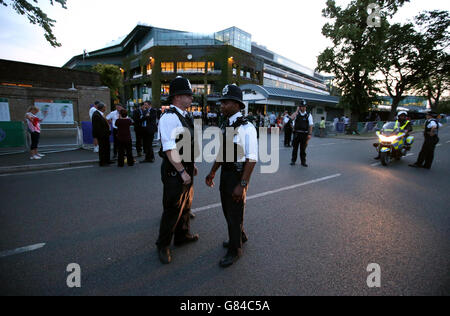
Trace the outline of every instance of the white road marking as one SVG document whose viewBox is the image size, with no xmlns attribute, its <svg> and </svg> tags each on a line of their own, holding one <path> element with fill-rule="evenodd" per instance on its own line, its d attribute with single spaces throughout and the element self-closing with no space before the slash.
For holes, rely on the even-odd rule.
<svg viewBox="0 0 450 316">
<path fill-rule="evenodd" d="M 51 172 L 65 171 L 70 170 L 83 169 L 87 168 L 91 168 L 94 166 L 83 166 L 79 167 L 76 167 L 64 168 L 48 170 L 42 170 L 26 172 L 21 172 L 4 174 L 0 174 L 0 177 L 13 176 L 27 175 L 44 173 Z"/>
<path fill-rule="evenodd" d="M 441 147 L 443 145 L 441 144 L 437 144 L 436 147 Z"/>
<path fill-rule="evenodd" d="M 289 190 L 291 190 L 304 186 L 316 183 L 321 182 L 335 178 L 339 177 L 343 174 L 337 174 L 333 175 L 309 181 L 294 185 L 285 187 L 275 190 L 265 192 L 247 197 L 247 201 L 250 200 L 263 197 L 274 194 Z M 193 214 L 194 213 L 216 208 L 221 207 L 221 203 L 215 203 L 217 204 L 213 204 L 206 206 L 202 207 L 191 210 Z"/>
<path fill-rule="evenodd" d="M 19 254 L 27 252 L 30 252 L 41 248 L 45 246 L 47 244 L 43 243 L 39 243 L 41 244 L 37 244 L 20 248 L 19 248 L 12 250 L 0 252 L 0 258 L 2 258 Z"/>
</svg>

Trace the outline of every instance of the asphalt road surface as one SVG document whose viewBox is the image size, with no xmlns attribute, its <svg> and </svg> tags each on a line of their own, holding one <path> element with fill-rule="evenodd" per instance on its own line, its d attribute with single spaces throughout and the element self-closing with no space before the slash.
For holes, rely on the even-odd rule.
<svg viewBox="0 0 450 316">
<path fill-rule="evenodd" d="M 377 164 L 371 141 L 313 138 L 308 149 L 309 168 L 289 165 L 291 150 L 280 148 L 280 170 L 274 174 L 261 174 L 258 166 L 251 182 L 245 217 L 245 228 L 250 240 L 244 245 L 244 256 L 231 268 L 223 269 L 217 264 L 225 252 L 221 243 L 227 239 L 227 229 L 220 205 L 218 185 L 212 189 L 206 187 L 203 181 L 211 165 L 202 162 L 195 186 L 194 212 L 198 215 L 192 222 L 192 232 L 201 234 L 197 243 L 173 249 L 173 263 L 165 266 L 159 262 L 155 245 L 162 208 L 162 188 L 159 171 L 160 164 L 140 164 L 128 169 L 88 167 L 0 176 L 1 205 L 0 210 L 0 295 L 178 295 L 182 296 L 287 295 L 450 295 L 450 198 L 449 194 L 450 166 L 450 128 L 442 128 L 433 170 L 412 169 L 406 165 L 416 160 L 423 138 L 418 134 L 411 155 L 386 167 Z M 66 281 L 70 273 L 65 270 L 70 263 L 77 263 L 81 269 L 81 288 L 68 288 Z M 367 266 L 375 262 L 381 269 L 381 288 L 369 288 Z"/>
</svg>

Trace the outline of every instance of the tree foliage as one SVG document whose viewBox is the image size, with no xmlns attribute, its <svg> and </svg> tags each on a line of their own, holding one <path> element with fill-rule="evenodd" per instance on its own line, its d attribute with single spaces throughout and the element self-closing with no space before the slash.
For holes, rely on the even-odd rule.
<svg viewBox="0 0 450 316">
<path fill-rule="evenodd" d="M 57 40 L 53 32 L 53 28 L 56 21 L 47 16 L 47 14 L 40 9 L 37 5 L 33 5 L 32 2 L 37 4 L 39 0 L 26 1 L 28 0 L 0 0 L 0 4 L 6 7 L 11 6 L 18 14 L 22 15 L 26 15 L 30 23 L 34 24 L 38 24 L 44 31 L 44 36 L 47 41 L 54 47 L 60 47 L 61 45 Z M 67 0 L 49 0 L 51 5 L 54 5 L 54 1 L 60 4 L 62 8 L 67 9 L 66 4 Z"/>
<path fill-rule="evenodd" d="M 110 89 L 111 100 L 117 100 L 119 92 L 122 86 L 122 74 L 119 67 L 115 65 L 105 64 L 97 64 L 91 69 L 95 72 L 99 73 L 102 84 Z"/>
<path fill-rule="evenodd" d="M 399 24 L 390 25 L 386 32 L 381 53 L 381 58 L 379 69 L 384 78 L 384 90 L 393 100 L 391 115 L 391 119 L 395 116 L 398 105 L 407 93 L 419 90 L 425 91 L 428 98 L 438 100 L 442 94 L 445 82 L 449 75 L 449 60 L 448 55 L 445 51 L 449 44 L 448 28 L 450 24 L 450 18 L 448 12 L 444 11 L 423 12 L 415 19 L 415 23 Z"/>
<path fill-rule="evenodd" d="M 337 85 L 342 91 L 341 104 L 352 110 L 352 120 L 353 124 L 359 119 L 359 115 L 368 110 L 378 91 L 377 82 L 374 78 L 380 59 L 382 45 L 388 24 L 387 19 L 395 14 L 400 6 L 409 0 L 354 0 L 345 8 L 338 7 L 335 0 L 327 0 L 327 6 L 323 11 L 323 16 L 332 20 L 323 27 L 322 34 L 333 42 L 333 46 L 325 49 L 318 58 L 318 70 L 334 74 Z M 375 2 L 380 8 L 379 27 L 374 27 L 368 24 L 369 14 L 369 6 Z"/>
</svg>

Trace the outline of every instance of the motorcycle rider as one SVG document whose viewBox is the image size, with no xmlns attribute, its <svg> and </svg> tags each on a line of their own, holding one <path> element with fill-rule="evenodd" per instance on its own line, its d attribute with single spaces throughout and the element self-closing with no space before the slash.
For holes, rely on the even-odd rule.
<svg viewBox="0 0 450 316">
<path fill-rule="evenodd" d="M 405 139 L 410 136 L 410 134 L 413 130 L 411 122 L 407 119 L 407 112 L 405 111 L 400 111 L 397 116 L 397 120 L 395 123 L 394 131 L 396 129 L 404 130 L 405 134 Z M 378 160 L 380 159 L 380 151 L 378 151 L 378 156 L 373 159 Z"/>
</svg>

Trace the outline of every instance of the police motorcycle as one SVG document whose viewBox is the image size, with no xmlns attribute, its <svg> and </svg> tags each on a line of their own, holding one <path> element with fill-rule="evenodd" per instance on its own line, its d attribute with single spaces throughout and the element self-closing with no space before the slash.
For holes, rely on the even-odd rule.
<svg viewBox="0 0 450 316">
<path fill-rule="evenodd" d="M 376 134 L 378 137 L 378 142 L 372 145 L 376 148 L 380 155 L 380 160 L 383 166 L 388 166 L 393 159 L 400 160 L 402 156 L 406 156 L 407 152 L 411 149 L 411 147 L 414 142 L 414 136 L 406 136 L 407 134 L 403 128 L 407 125 L 399 126 L 399 121 L 396 122 L 389 122 L 384 125 L 381 130 L 377 131 Z"/>
</svg>

